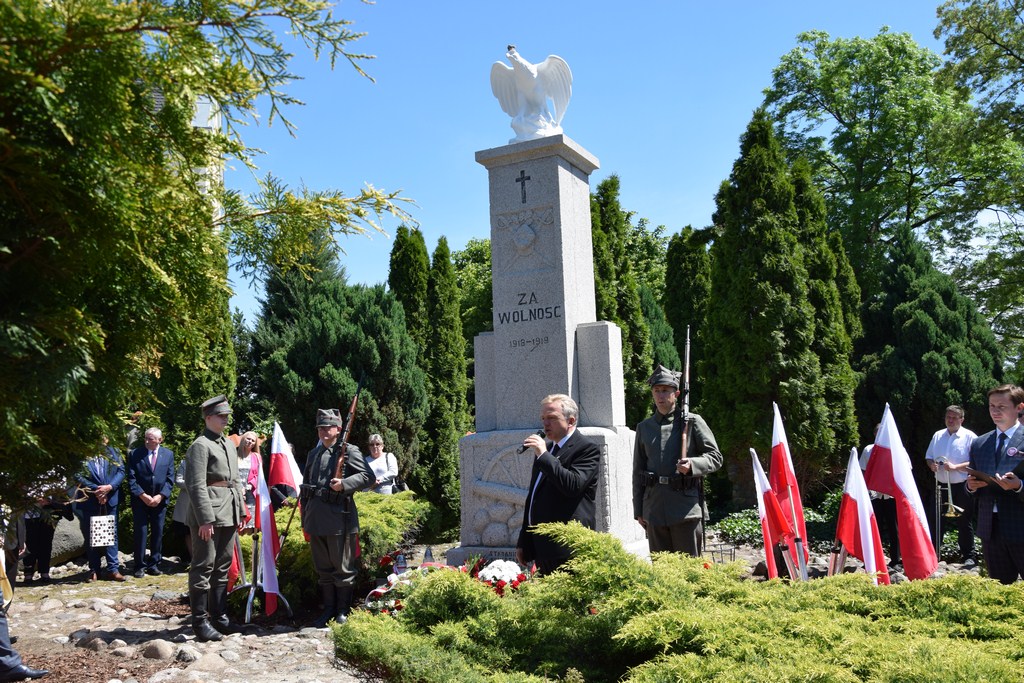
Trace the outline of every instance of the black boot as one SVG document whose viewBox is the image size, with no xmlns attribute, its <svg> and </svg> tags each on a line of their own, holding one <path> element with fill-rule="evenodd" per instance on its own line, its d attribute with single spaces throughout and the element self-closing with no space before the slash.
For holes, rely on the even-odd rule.
<svg viewBox="0 0 1024 683">
<path fill-rule="evenodd" d="M 198 642 L 218 641 L 222 640 L 222 636 L 210 625 L 208 609 L 208 593 L 205 591 L 190 591 L 190 603 L 192 615 L 192 627 Z"/>
<path fill-rule="evenodd" d="M 334 617 L 337 623 L 340 624 L 347 622 L 347 617 L 350 611 L 353 593 L 353 588 L 349 586 L 343 587 L 336 587 L 335 590 L 337 604 L 336 607 L 337 611 Z"/>
<path fill-rule="evenodd" d="M 229 635 L 242 632 L 240 628 L 230 622 L 227 612 L 227 597 L 228 593 L 226 584 L 211 589 L 211 595 L 212 599 L 210 623 L 215 630 L 224 635 Z"/>
<path fill-rule="evenodd" d="M 321 594 L 324 608 L 322 612 L 313 623 L 313 627 L 318 628 L 322 628 L 326 627 L 328 621 L 335 617 L 337 613 L 335 587 L 331 584 L 320 584 Z"/>
</svg>

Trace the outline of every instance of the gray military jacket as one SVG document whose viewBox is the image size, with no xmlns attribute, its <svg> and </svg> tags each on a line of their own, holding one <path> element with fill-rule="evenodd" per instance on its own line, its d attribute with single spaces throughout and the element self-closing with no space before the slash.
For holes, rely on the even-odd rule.
<svg viewBox="0 0 1024 683">
<path fill-rule="evenodd" d="M 358 447 L 348 443 L 342 482 L 342 495 L 339 502 L 329 502 L 317 494 L 302 504 L 302 528 L 307 534 L 321 536 L 349 534 L 359 531 L 358 514 L 352 495 L 355 491 L 361 490 L 376 481 L 372 471 Z M 328 487 L 336 469 L 339 444 L 327 449 L 319 442 L 308 454 L 303 476 L 304 484 L 314 486 L 320 490 Z"/>
<path fill-rule="evenodd" d="M 691 473 L 675 480 L 677 485 L 657 483 L 647 486 L 647 473 L 670 478 L 677 477 L 676 464 L 680 457 L 681 441 L 680 421 L 676 412 L 664 416 L 657 412 L 637 425 L 633 464 L 633 496 L 634 518 L 641 517 L 654 526 L 670 526 L 684 521 L 706 518 L 706 508 L 702 509 L 698 495 L 699 477 L 715 472 L 722 466 L 723 458 L 713 434 L 703 418 L 693 412 L 688 415 L 691 425 L 687 453 L 691 466 Z"/>
<path fill-rule="evenodd" d="M 245 519 L 244 494 L 238 476 L 238 463 L 235 445 L 230 440 L 207 429 L 192 443 L 186 454 L 185 486 L 188 492 L 190 504 L 187 524 L 192 528 L 211 523 L 217 527 L 236 526 Z M 224 486 L 216 485 L 220 482 L 226 482 Z"/>
</svg>

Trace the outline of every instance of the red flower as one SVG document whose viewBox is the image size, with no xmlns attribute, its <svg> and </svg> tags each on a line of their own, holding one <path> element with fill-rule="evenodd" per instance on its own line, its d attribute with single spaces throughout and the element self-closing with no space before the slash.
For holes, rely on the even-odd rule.
<svg viewBox="0 0 1024 683">
<path fill-rule="evenodd" d="M 705 562 L 704 561 L 703 566 L 705 569 L 709 569 L 711 568 L 711 564 L 709 562 Z"/>
<path fill-rule="evenodd" d="M 384 567 L 388 566 L 392 564 L 394 560 L 390 555 L 386 555 L 379 559 L 379 566 Z"/>
<path fill-rule="evenodd" d="M 497 585 L 498 587 L 502 588 L 507 585 L 507 582 L 503 580 L 499 580 L 497 583 Z"/>
<path fill-rule="evenodd" d="M 527 580 L 527 577 L 525 573 L 519 573 L 516 578 L 516 581 L 521 583 L 522 582 Z"/>
<path fill-rule="evenodd" d="M 390 614 L 387 608 L 382 608 L 381 613 L 385 615 L 389 615 Z"/>
<path fill-rule="evenodd" d="M 588 608 L 588 610 L 591 615 L 596 615 L 598 612 L 596 608 L 592 606 Z"/>
</svg>

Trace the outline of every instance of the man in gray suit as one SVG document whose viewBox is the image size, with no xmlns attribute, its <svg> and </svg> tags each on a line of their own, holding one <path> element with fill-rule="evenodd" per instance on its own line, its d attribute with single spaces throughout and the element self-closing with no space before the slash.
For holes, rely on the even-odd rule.
<svg viewBox="0 0 1024 683">
<path fill-rule="evenodd" d="M 222 634 L 238 632 L 227 617 L 227 585 L 236 534 L 245 523 L 244 496 L 239 478 L 236 448 L 224 435 L 231 410 L 226 397 L 222 395 L 207 400 L 201 407 L 206 429 L 187 450 L 185 483 L 190 501 L 188 519 L 191 535 L 193 556 L 189 572 L 189 593 L 193 629 L 199 642 L 222 640 Z"/>
<path fill-rule="evenodd" d="M 652 416 L 637 425 L 633 465 L 633 506 L 635 519 L 647 531 L 650 552 L 667 551 L 681 552 L 697 557 L 701 556 L 703 541 L 703 522 L 707 514 L 702 495 L 703 477 L 716 471 L 722 466 L 723 458 L 713 434 L 703 418 L 693 412 L 683 416 L 677 408 L 680 393 L 679 374 L 659 365 L 658 369 L 649 379 L 656 410 Z M 684 426 L 687 431 L 687 453 L 681 454 Z"/>
</svg>

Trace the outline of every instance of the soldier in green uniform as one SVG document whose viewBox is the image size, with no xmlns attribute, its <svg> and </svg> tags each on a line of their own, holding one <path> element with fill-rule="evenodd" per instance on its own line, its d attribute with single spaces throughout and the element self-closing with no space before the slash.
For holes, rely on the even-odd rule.
<svg viewBox="0 0 1024 683">
<path fill-rule="evenodd" d="M 189 573 L 189 593 L 193 630 L 199 642 L 222 640 L 221 634 L 235 633 L 238 629 L 230 623 L 226 612 L 228 576 L 236 534 L 245 520 L 244 495 L 239 481 L 236 447 L 224 435 L 231 410 L 226 397 L 222 395 L 207 400 L 201 407 L 207 429 L 191 445 L 186 454 L 185 484 L 191 505 L 188 515 L 193 555 Z"/>
<path fill-rule="evenodd" d="M 688 413 L 684 418 L 677 406 L 680 393 L 679 374 L 659 365 L 658 370 L 648 379 L 655 404 L 655 413 L 637 425 L 633 465 L 633 497 L 634 517 L 646 531 L 651 552 L 664 551 L 682 552 L 699 557 L 703 549 L 703 523 L 708 514 L 701 493 L 703 477 L 718 470 L 722 466 L 723 458 L 712 432 L 704 420 L 698 414 Z M 688 443 L 685 458 L 681 452 L 682 425 L 686 426 Z"/>
<path fill-rule="evenodd" d="M 302 528 L 309 536 L 313 564 L 316 571 L 325 611 L 314 621 L 314 627 L 323 628 L 331 618 L 344 623 L 349 613 L 358 566 L 358 515 L 352 494 L 374 482 L 374 476 L 362 453 L 353 444 L 342 444 L 340 438 L 343 422 L 339 409 L 318 409 L 316 422 L 320 442 L 308 454 L 304 469 L 301 496 Z M 339 457 L 345 458 L 341 478 L 336 477 Z"/>
</svg>

